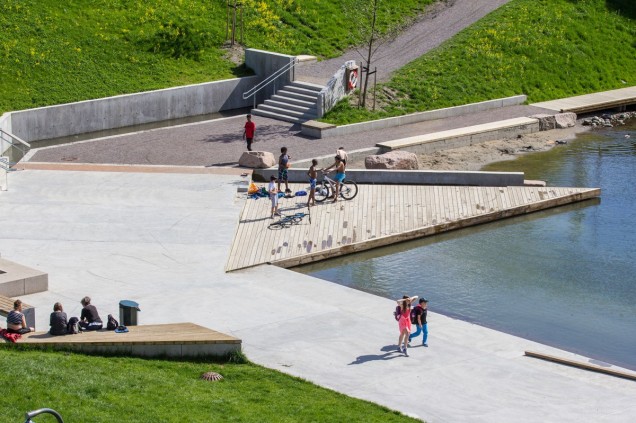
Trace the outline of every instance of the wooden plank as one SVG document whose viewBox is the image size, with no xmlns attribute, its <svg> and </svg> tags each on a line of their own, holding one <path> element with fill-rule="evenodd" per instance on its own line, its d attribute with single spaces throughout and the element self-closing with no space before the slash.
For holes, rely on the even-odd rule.
<svg viewBox="0 0 636 423">
<path fill-rule="evenodd" d="M 598 366 L 572 360 L 542 353 L 527 351 L 525 351 L 525 356 L 542 359 L 548 361 L 595 372 L 602 373 L 618 377 L 636 381 L 636 374 L 623 371 L 610 369 Z"/>
</svg>

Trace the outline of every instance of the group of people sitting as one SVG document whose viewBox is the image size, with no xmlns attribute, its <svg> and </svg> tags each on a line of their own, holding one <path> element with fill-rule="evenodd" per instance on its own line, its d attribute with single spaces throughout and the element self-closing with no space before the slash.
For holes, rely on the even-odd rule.
<svg viewBox="0 0 636 423">
<path fill-rule="evenodd" d="M 80 301 L 83 307 L 79 318 L 75 317 L 67 318 L 67 314 L 63 311 L 63 307 L 60 302 L 56 302 L 53 307 L 53 311 L 50 316 L 50 335 L 63 335 L 76 333 L 75 327 L 77 326 L 79 330 L 88 331 L 102 329 L 103 323 L 95 306 L 91 304 L 91 298 L 87 296 Z M 7 332 L 22 335 L 34 331 L 34 328 L 27 326 L 26 319 L 22 311 L 22 301 L 18 299 L 14 303 L 14 309 L 7 314 Z"/>
</svg>

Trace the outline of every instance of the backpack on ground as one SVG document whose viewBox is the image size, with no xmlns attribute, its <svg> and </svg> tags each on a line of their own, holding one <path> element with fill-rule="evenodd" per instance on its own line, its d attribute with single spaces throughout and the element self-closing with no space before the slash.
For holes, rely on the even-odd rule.
<svg viewBox="0 0 636 423">
<path fill-rule="evenodd" d="M 401 307 L 399 304 L 395 309 L 393 313 L 394 317 L 396 321 L 399 321 L 401 314 Z"/>
<path fill-rule="evenodd" d="M 109 314 L 107 318 L 107 322 L 106 329 L 109 330 L 114 330 L 119 326 L 119 322 L 111 315 L 113 314 Z"/>
<path fill-rule="evenodd" d="M 68 322 L 67 327 L 67 334 L 76 334 L 80 333 L 79 320 L 79 318 L 75 317 L 71 317 Z"/>
</svg>

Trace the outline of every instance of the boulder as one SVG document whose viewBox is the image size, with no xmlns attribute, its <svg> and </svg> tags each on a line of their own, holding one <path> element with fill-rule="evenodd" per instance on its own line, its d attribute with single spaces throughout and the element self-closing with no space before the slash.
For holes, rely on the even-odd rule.
<svg viewBox="0 0 636 423">
<path fill-rule="evenodd" d="M 540 131 L 544 131 L 551 130 L 556 128 L 556 120 L 554 115 L 544 114 L 539 114 L 530 116 L 530 117 L 538 120 L 539 124 Z"/>
<path fill-rule="evenodd" d="M 381 155 L 373 155 L 365 157 L 365 169 L 379 169 L 402 170 L 418 170 L 418 165 L 417 154 L 405 151 L 392 151 Z"/>
<path fill-rule="evenodd" d="M 559 113 L 554 116 L 555 120 L 556 128 L 560 128 L 558 129 L 574 127 L 576 123 L 577 114 L 570 112 L 563 113 Z"/>
<path fill-rule="evenodd" d="M 239 165 L 244 167 L 253 168 L 268 168 L 274 166 L 277 162 L 274 156 L 271 152 L 259 151 L 245 151 L 241 156 L 239 160 Z"/>
</svg>

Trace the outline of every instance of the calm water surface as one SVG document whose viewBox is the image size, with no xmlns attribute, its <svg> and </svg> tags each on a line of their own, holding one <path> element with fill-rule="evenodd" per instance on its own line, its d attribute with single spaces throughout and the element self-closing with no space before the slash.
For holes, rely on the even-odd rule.
<svg viewBox="0 0 636 423">
<path fill-rule="evenodd" d="M 564 146 L 559 146 L 548 152 L 531 154 L 517 160 L 488 166 L 489 170 L 524 170 L 527 179 L 544 179 L 551 186 L 602 187 L 601 200 L 594 200 L 466 229 L 299 268 L 304 273 L 389 298 L 397 298 L 404 294 L 426 296 L 431 310 L 632 369 L 636 371 L 636 121 L 627 126 L 581 135 Z M 429 330 L 436 331 L 432 320 Z"/>
</svg>

